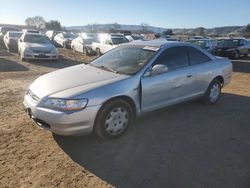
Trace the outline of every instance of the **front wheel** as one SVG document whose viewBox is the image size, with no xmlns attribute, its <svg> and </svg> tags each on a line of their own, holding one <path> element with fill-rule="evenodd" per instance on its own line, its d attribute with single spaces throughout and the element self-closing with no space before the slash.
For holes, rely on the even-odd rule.
<svg viewBox="0 0 250 188">
<path fill-rule="evenodd" d="M 101 56 L 101 52 L 99 48 L 96 49 L 96 54 L 97 56 Z"/>
<path fill-rule="evenodd" d="M 235 52 L 234 58 L 236 59 L 240 58 L 240 54 L 237 50 L 237 52 Z"/>
<path fill-rule="evenodd" d="M 111 139 L 116 138 L 124 134 L 127 129 L 132 122 L 134 118 L 133 111 L 130 104 L 123 100 L 119 99 L 114 99 L 103 106 L 100 110 L 97 116 L 94 129 L 97 135 L 103 139 Z"/>
<path fill-rule="evenodd" d="M 214 79 L 210 84 L 204 96 L 204 103 L 210 105 L 215 104 L 217 103 L 219 99 L 221 94 L 221 90 L 222 84 L 218 79 Z"/>
</svg>

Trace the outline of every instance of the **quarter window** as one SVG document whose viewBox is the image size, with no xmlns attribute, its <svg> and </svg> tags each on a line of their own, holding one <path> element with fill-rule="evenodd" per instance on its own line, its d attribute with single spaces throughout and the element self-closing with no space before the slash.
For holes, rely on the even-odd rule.
<svg viewBox="0 0 250 188">
<path fill-rule="evenodd" d="M 194 65 L 210 61 L 210 58 L 206 55 L 200 51 L 192 47 L 188 47 L 188 49 L 190 60 L 190 64 L 193 65 Z"/>
<path fill-rule="evenodd" d="M 156 64 L 164 64 L 169 67 L 168 68 L 169 70 L 173 70 L 181 68 L 186 67 L 189 65 L 188 60 L 188 55 L 186 49 L 186 47 L 172 47 L 167 49 L 160 55 L 160 57 L 156 60 Z"/>
</svg>

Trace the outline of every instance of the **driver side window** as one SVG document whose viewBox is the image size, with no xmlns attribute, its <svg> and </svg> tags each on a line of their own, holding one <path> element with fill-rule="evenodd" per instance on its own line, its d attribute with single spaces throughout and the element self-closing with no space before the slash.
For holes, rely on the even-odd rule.
<svg viewBox="0 0 250 188">
<path fill-rule="evenodd" d="M 187 52 L 186 47 L 173 47 L 166 49 L 160 56 L 156 61 L 155 64 L 163 64 L 167 66 L 168 68 L 168 70 L 173 70 L 189 66 L 189 61 Z"/>
</svg>

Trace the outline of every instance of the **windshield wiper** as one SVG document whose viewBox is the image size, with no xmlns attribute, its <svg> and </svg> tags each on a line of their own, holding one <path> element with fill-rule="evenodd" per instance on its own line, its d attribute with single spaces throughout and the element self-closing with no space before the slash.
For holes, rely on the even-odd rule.
<svg viewBox="0 0 250 188">
<path fill-rule="evenodd" d="M 103 66 L 97 66 L 97 67 L 102 69 L 105 70 L 118 74 L 119 72 L 112 69 L 113 68 L 106 67 L 102 65 Z"/>
</svg>

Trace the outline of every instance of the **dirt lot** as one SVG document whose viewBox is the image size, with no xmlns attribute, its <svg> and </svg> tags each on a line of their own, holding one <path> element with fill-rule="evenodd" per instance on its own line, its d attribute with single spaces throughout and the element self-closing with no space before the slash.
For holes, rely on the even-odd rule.
<svg viewBox="0 0 250 188">
<path fill-rule="evenodd" d="M 250 187 L 250 58 L 233 61 L 234 71 L 231 84 L 224 89 L 220 102 L 214 106 L 206 106 L 196 101 L 178 105 L 151 113 L 136 122 L 122 138 L 116 140 L 104 142 L 94 135 L 75 137 L 65 137 L 54 135 L 49 132 L 40 129 L 31 122 L 23 110 L 22 101 L 24 93 L 28 86 L 34 79 L 43 74 L 57 69 L 74 65 L 83 62 L 87 62 L 91 59 L 73 51 L 60 49 L 61 58 L 59 62 L 41 62 L 37 61 L 27 62 L 20 62 L 16 54 L 9 53 L 0 48 L 0 187 L 108 187 L 112 186 L 119 187 L 178 187 L 231 188 Z"/>
</svg>

